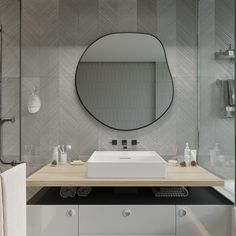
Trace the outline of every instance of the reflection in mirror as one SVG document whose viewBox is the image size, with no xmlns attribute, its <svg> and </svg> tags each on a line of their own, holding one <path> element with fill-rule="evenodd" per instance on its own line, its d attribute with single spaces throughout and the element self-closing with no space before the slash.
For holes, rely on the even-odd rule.
<svg viewBox="0 0 236 236">
<path fill-rule="evenodd" d="M 108 127 L 119 130 L 132 130 L 142 128 L 151 124 L 164 115 L 172 103 L 174 90 L 172 77 L 169 68 L 164 48 L 161 42 L 155 37 L 149 34 L 137 33 L 113 33 L 105 36 L 97 40 L 88 47 L 82 56 L 77 67 L 75 82 L 76 82 L 76 88 L 80 101 L 87 111 L 96 119 Z"/>
</svg>

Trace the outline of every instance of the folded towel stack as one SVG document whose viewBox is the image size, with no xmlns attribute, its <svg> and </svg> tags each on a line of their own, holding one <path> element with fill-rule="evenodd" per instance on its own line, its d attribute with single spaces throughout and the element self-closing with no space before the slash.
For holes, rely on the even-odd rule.
<svg viewBox="0 0 236 236">
<path fill-rule="evenodd" d="M 71 198 L 75 197 L 76 193 L 76 187 L 61 187 L 60 190 L 60 196 L 63 198 L 67 198 L 71 197 Z"/>
<path fill-rule="evenodd" d="M 26 164 L 21 164 L 14 167 L 0 174 L 0 236 L 26 236 Z"/>
<path fill-rule="evenodd" d="M 91 193 L 92 189 L 91 187 L 80 187 L 79 189 L 78 187 L 77 194 L 79 197 L 86 197 Z"/>
<path fill-rule="evenodd" d="M 76 196 L 76 192 L 79 197 L 86 197 L 91 193 L 92 189 L 91 187 L 79 187 L 78 189 L 75 187 L 61 187 L 60 190 L 60 196 L 63 198 L 72 198 Z"/>
</svg>

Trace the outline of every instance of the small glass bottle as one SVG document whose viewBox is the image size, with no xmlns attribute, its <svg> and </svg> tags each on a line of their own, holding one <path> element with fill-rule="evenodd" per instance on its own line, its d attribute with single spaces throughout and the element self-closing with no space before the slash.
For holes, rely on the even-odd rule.
<svg viewBox="0 0 236 236">
<path fill-rule="evenodd" d="M 53 146 L 52 157 L 52 161 L 56 161 L 58 164 L 59 160 L 59 155 L 58 148 L 56 145 L 54 148 Z"/>
<path fill-rule="evenodd" d="M 190 166 L 191 160 L 191 151 L 189 147 L 189 145 L 190 144 L 186 143 L 186 146 L 184 150 L 184 159 L 187 166 Z"/>
<path fill-rule="evenodd" d="M 72 155 L 71 151 L 72 147 L 71 145 L 66 145 L 67 161 L 69 164 L 72 160 L 71 161 L 72 156 L 70 155 Z"/>
</svg>

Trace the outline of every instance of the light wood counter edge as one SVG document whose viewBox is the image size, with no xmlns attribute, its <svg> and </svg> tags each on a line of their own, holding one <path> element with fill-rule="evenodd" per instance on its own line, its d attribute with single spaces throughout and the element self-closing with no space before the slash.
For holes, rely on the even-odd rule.
<svg viewBox="0 0 236 236">
<path fill-rule="evenodd" d="M 167 178 L 151 179 L 99 179 L 87 178 L 87 168 L 86 164 L 82 166 L 61 165 L 56 167 L 52 167 L 49 165 L 44 166 L 34 173 L 27 178 L 27 187 L 59 187 L 68 186 L 81 187 L 85 186 L 96 187 L 136 187 L 170 186 L 204 187 L 215 186 L 224 186 L 224 181 L 201 167 L 167 167 Z"/>
</svg>

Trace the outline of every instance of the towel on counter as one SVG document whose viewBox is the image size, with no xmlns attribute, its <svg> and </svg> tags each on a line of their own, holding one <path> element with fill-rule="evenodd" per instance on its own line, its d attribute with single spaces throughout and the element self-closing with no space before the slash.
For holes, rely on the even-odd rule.
<svg viewBox="0 0 236 236">
<path fill-rule="evenodd" d="M 26 164 L 20 164 L 0 174 L 1 184 L 0 189 L 1 187 L 0 194 L 1 194 L 0 201 L 0 211 L 1 209 L 0 217 L 3 216 L 3 221 L 1 221 L 0 225 L 3 229 L 3 233 L 1 230 L 0 232 L 4 234 L 0 236 L 26 236 Z"/>
<path fill-rule="evenodd" d="M 3 203 L 2 188 L 2 180 L 0 177 L 0 236 L 4 236 L 4 225 L 3 210 Z"/>
</svg>

